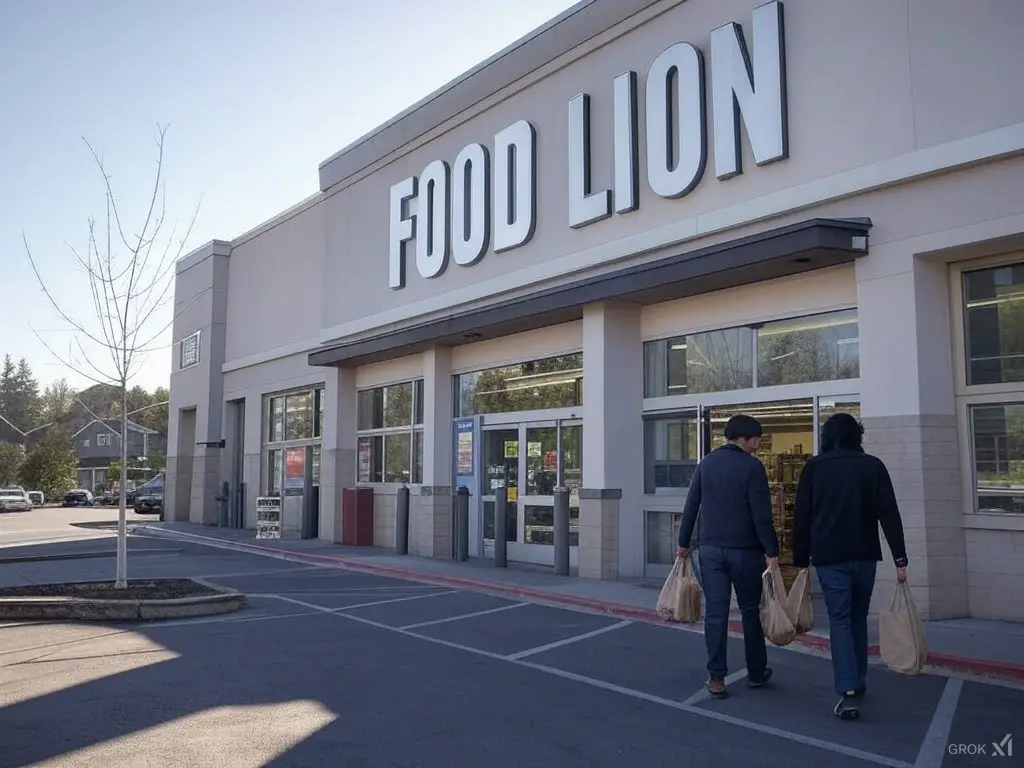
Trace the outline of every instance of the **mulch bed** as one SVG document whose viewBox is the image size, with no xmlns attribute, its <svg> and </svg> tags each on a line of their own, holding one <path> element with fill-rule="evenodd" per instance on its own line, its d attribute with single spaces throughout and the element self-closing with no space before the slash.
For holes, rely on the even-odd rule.
<svg viewBox="0 0 1024 768">
<path fill-rule="evenodd" d="M 0 588 L 0 598 L 8 597 L 64 597 L 111 600 L 140 600 L 173 599 L 218 594 L 216 591 L 193 581 L 184 579 L 155 580 L 130 580 L 126 589 L 115 589 L 113 581 L 46 584 Z"/>
</svg>

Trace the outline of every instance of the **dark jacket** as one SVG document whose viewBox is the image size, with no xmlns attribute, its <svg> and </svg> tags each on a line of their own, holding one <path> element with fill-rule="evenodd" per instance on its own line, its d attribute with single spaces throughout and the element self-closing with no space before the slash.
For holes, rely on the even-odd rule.
<svg viewBox="0 0 1024 768">
<path fill-rule="evenodd" d="M 685 503 L 679 536 L 679 547 L 689 548 L 697 518 L 700 513 L 699 544 L 729 548 L 757 550 L 772 558 L 779 555 L 779 544 L 774 528 L 769 487 L 764 466 L 758 459 L 746 453 L 736 445 L 726 444 L 708 454 L 697 466 Z"/>
<path fill-rule="evenodd" d="M 796 503 L 793 538 L 794 566 L 807 567 L 812 561 L 816 566 L 851 561 L 882 561 L 878 529 L 881 524 L 896 564 L 906 565 L 906 551 L 903 528 L 890 476 L 882 460 L 858 450 L 837 449 L 813 457 L 805 464 L 799 480 Z"/>
</svg>

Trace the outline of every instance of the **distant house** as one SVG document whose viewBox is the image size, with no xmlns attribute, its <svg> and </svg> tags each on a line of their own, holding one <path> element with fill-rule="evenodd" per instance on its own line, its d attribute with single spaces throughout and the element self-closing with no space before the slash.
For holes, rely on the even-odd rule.
<svg viewBox="0 0 1024 768">
<path fill-rule="evenodd" d="M 108 486 L 107 469 L 111 462 L 121 459 L 121 423 L 116 419 L 103 420 L 93 419 L 74 433 L 72 437 L 79 463 L 77 485 L 95 492 Z M 166 438 L 153 430 L 129 420 L 128 425 L 128 462 L 135 465 L 155 451 L 166 454 Z"/>
</svg>

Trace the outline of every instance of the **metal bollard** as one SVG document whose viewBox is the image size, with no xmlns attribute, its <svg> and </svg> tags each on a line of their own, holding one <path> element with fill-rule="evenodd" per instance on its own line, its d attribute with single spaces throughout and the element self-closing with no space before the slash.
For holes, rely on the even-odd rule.
<svg viewBox="0 0 1024 768">
<path fill-rule="evenodd" d="M 499 486 L 495 491 L 494 516 L 494 566 L 500 568 L 507 568 L 507 537 L 506 533 L 508 514 L 507 491 L 506 486 Z"/>
<path fill-rule="evenodd" d="M 396 553 L 400 555 L 408 555 L 409 521 L 410 491 L 408 487 L 403 486 L 397 491 L 396 516 Z"/>
<path fill-rule="evenodd" d="M 456 512 L 455 516 L 456 528 L 454 533 L 455 545 L 455 559 L 460 562 L 468 561 L 469 553 L 469 488 L 461 485 L 457 490 L 456 499 Z"/>
<path fill-rule="evenodd" d="M 554 491 L 554 569 L 556 575 L 568 576 L 570 568 L 569 523 L 569 490 L 565 487 L 556 487 Z"/>
</svg>

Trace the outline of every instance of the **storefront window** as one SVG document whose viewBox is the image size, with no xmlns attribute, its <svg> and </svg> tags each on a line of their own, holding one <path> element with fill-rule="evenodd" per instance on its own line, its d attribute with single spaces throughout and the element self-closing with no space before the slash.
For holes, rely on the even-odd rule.
<svg viewBox="0 0 1024 768">
<path fill-rule="evenodd" d="M 1024 403 L 970 406 L 971 443 L 973 452 L 974 476 L 977 511 L 983 513 L 1024 513 Z"/>
<path fill-rule="evenodd" d="M 645 494 L 668 493 L 680 493 L 690 485 L 699 458 L 697 414 L 693 413 L 644 420 L 645 481 L 644 490 Z"/>
<path fill-rule="evenodd" d="M 645 343 L 645 397 L 660 397 L 751 388 L 753 384 L 753 342 L 751 328 L 732 328 L 649 342 Z"/>
<path fill-rule="evenodd" d="M 514 365 L 458 375 L 455 379 L 457 418 L 477 414 L 500 413 L 582 406 L 582 385 L 583 377 L 582 352 Z"/>
<path fill-rule="evenodd" d="M 423 456 L 423 380 L 417 380 L 363 390 L 357 393 L 357 412 L 358 482 L 363 483 L 386 483 L 417 484 L 422 482 Z"/>
<path fill-rule="evenodd" d="M 758 358 L 757 379 L 758 387 L 857 378 L 859 374 L 859 347 L 857 314 L 855 309 L 769 323 L 757 329 L 757 342 Z"/>
<path fill-rule="evenodd" d="M 967 360 L 967 385 L 1024 382 L 1024 262 L 997 267 L 970 271 L 963 274 L 965 344 Z"/>
<path fill-rule="evenodd" d="M 320 439 L 322 431 L 324 395 L 322 386 L 264 397 L 264 417 L 261 490 L 267 495 L 289 495 L 301 492 L 304 483 L 306 446 L 314 446 L 313 470 L 313 485 L 319 485 Z"/>
</svg>

